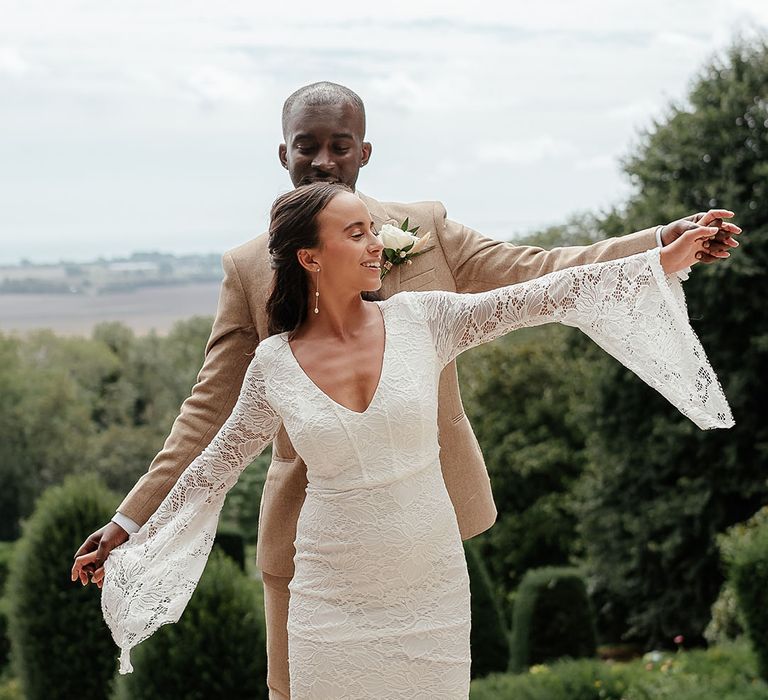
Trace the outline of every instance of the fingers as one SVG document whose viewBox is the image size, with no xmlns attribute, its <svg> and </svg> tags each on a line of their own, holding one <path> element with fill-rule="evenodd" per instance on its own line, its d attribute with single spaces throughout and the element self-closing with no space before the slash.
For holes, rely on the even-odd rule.
<svg viewBox="0 0 768 700">
<path fill-rule="evenodd" d="M 730 246 L 720 241 L 716 238 L 704 241 L 703 246 L 708 253 L 722 257 L 729 257 L 730 253 L 728 249 Z"/>
<path fill-rule="evenodd" d="M 80 547 L 74 555 L 75 559 L 98 548 L 100 537 L 100 532 L 97 532 L 90 535 Z"/>
<path fill-rule="evenodd" d="M 98 588 L 102 588 L 103 584 L 105 573 L 104 567 L 102 566 L 93 573 L 91 577 L 91 581 L 96 584 Z"/>
<path fill-rule="evenodd" d="M 711 226 L 709 227 L 695 226 L 687 230 L 682 236 L 690 242 L 700 241 L 704 241 L 708 242 L 712 239 L 714 239 L 719 230 L 717 227 Z"/>
<path fill-rule="evenodd" d="M 735 213 L 724 209 L 711 209 L 705 213 L 702 217 L 695 221 L 701 226 L 707 226 L 714 222 L 717 219 L 732 218 Z"/>
<path fill-rule="evenodd" d="M 88 583 L 88 578 L 90 571 L 88 567 L 96 561 L 98 555 L 97 552 L 91 552 L 77 557 L 71 571 L 71 579 L 73 582 L 79 580 L 83 586 Z"/>
</svg>

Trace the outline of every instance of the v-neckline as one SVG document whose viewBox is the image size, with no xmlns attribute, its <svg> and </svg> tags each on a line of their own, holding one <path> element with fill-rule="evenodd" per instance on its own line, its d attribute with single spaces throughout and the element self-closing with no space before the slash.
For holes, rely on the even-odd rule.
<svg viewBox="0 0 768 700">
<path fill-rule="evenodd" d="M 386 364 L 389 334 L 387 329 L 386 318 L 383 302 L 374 301 L 381 315 L 384 333 L 384 343 L 378 380 L 376 387 L 369 403 L 362 412 L 354 410 L 338 402 L 323 390 L 320 387 L 309 375 L 303 368 L 294 354 L 287 337 L 287 333 L 283 334 L 289 355 L 294 365 L 312 386 L 318 392 L 332 404 L 356 416 L 363 416 L 367 414 L 369 410 L 376 400 L 383 382 Z"/>
</svg>

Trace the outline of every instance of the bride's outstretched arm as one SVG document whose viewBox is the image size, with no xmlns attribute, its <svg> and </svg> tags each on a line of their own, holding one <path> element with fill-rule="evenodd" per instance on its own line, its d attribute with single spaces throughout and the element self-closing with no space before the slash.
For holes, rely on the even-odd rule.
<svg viewBox="0 0 768 700">
<path fill-rule="evenodd" d="M 263 373 L 258 350 L 246 374 L 238 400 L 231 415 L 205 450 L 188 466 L 152 516 L 128 541 L 113 550 L 104 565 L 105 573 L 102 590 L 102 613 L 120 650 L 120 673 L 131 672 L 130 649 L 151 635 L 161 626 L 179 619 L 197 585 L 210 553 L 225 495 L 236 482 L 241 472 L 271 441 L 279 429 L 280 418 L 266 399 Z"/>
<path fill-rule="evenodd" d="M 683 269 L 697 262 L 696 253 L 704 242 L 690 236 L 689 240 L 617 260 L 570 268 L 527 282 L 477 294 L 457 294 L 446 292 L 413 293 L 421 306 L 432 335 L 439 360 L 445 364 L 465 350 L 498 337 L 518 328 L 556 322 L 577 327 L 664 396 L 701 428 L 730 427 L 733 421 L 726 399 L 701 345 L 689 323 L 680 278 Z"/>
</svg>

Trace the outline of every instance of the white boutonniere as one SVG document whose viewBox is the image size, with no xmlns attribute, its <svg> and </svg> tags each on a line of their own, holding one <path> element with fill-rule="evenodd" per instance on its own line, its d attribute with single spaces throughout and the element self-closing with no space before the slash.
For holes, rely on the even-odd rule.
<svg viewBox="0 0 768 700">
<path fill-rule="evenodd" d="M 408 229 L 410 219 L 406 218 L 399 228 L 391 224 L 384 224 L 379 231 L 379 235 L 384 247 L 383 253 L 384 261 L 380 275 L 382 279 L 391 269 L 395 265 L 404 264 L 412 264 L 413 258 L 435 247 L 425 248 L 430 239 L 431 231 L 420 237 L 415 235 L 419 228 L 418 226 Z"/>
</svg>

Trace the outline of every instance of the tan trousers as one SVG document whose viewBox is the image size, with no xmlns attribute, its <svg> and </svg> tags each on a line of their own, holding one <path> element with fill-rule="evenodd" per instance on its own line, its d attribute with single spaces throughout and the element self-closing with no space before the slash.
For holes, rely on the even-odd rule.
<svg viewBox="0 0 768 700">
<path fill-rule="evenodd" d="M 288 639 L 287 628 L 289 593 L 288 586 L 292 577 L 275 576 L 261 571 L 263 581 L 266 629 L 267 661 L 268 661 L 267 682 L 269 693 L 269 700 L 290 700 L 290 691 L 288 657 Z"/>
</svg>

